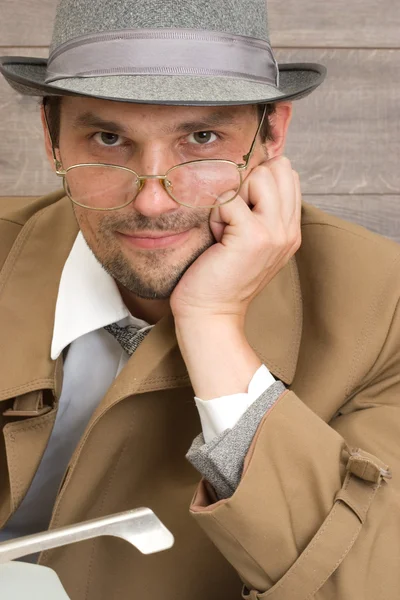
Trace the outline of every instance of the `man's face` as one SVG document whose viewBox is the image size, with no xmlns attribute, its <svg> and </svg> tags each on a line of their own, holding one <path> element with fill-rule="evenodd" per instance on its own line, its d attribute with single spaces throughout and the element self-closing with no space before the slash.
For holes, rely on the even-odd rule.
<svg viewBox="0 0 400 600">
<path fill-rule="evenodd" d="M 71 98 L 65 97 L 61 105 L 60 156 L 64 169 L 79 163 L 105 163 L 123 166 L 134 170 L 140 175 L 163 175 L 174 165 L 191 160 L 221 158 L 240 163 L 249 149 L 258 125 L 257 111 L 251 106 L 227 107 L 185 107 L 121 103 L 85 98 Z M 168 298 L 186 270 L 214 241 L 209 225 L 210 209 L 188 208 L 175 203 L 158 180 L 146 180 L 145 185 L 133 202 L 124 208 L 111 212 L 96 211 L 74 206 L 75 214 L 80 228 L 91 250 L 109 274 L 129 291 L 142 298 Z M 258 139 L 251 168 L 266 159 L 265 148 Z"/>
</svg>

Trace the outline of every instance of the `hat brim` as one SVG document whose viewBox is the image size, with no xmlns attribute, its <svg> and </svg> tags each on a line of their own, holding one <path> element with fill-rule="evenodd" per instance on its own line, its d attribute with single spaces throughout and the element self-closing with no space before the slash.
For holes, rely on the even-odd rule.
<svg viewBox="0 0 400 600">
<path fill-rule="evenodd" d="M 0 71 L 12 87 L 21 94 L 35 96 L 62 95 L 85 96 L 114 101 L 141 103 L 181 105 L 232 105 L 256 103 L 276 102 L 299 99 L 308 95 L 322 83 L 326 75 L 326 68 L 320 64 L 308 63 L 279 64 L 279 89 L 271 85 L 230 77 L 161 76 L 141 75 L 126 75 L 62 79 L 49 85 L 45 83 L 47 60 L 43 59 L 6 56 L 0 58 Z"/>
</svg>

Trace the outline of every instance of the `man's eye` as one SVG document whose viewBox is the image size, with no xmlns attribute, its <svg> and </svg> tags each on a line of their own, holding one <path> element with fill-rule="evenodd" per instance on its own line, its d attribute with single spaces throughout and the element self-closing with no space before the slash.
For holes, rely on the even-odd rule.
<svg viewBox="0 0 400 600">
<path fill-rule="evenodd" d="M 122 141 L 119 135 L 111 133 L 103 132 L 97 132 L 93 137 L 97 143 L 98 143 L 103 146 L 117 146 L 121 145 Z"/>
<path fill-rule="evenodd" d="M 188 139 L 190 143 L 200 144 L 205 145 L 211 142 L 214 142 L 217 138 L 216 134 L 210 131 L 204 131 L 200 132 L 196 132 L 190 135 Z"/>
</svg>

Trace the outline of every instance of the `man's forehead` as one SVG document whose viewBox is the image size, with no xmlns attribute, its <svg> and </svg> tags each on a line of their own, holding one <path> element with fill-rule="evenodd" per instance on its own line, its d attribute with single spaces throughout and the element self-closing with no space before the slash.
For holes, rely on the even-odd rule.
<svg viewBox="0 0 400 600">
<path fill-rule="evenodd" d="M 193 122 L 197 122 L 215 126 L 236 124 L 240 120 L 254 113 L 254 107 L 248 105 L 232 106 L 186 106 L 142 104 L 118 102 L 87 98 L 64 97 L 63 102 L 63 112 L 75 127 L 94 127 L 100 121 L 123 125 L 127 127 L 136 123 L 151 122 L 156 122 L 165 129 L 172 132 L 178 126 L 184 129 L 185 123 L 190 127 Z"/>
</svg>

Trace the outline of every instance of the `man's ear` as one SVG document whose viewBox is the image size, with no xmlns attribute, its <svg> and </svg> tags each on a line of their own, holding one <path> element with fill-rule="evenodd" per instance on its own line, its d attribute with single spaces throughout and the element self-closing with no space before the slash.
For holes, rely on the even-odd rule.
<svg viewBox="0 0 400 600">
<path fill-rule="evenodd" d="M 283 155 L 285 146 L 287 133 L 292 115 L 292 102 L 278 102 L 276 105 L 276 112 L 270 116 L 270 120 L 274 141 L 266 140 L 266 146 L 269 158 L 274 158 L 272 157 Z"/>
<path fill-rule="evenodd" d="M 42 103 L 40 111 L 41 113 L 41 119 L 43 130 L 44 136 L 44 140 L 46 155 L 50 163 L 52 170 L 56 171 L 55 167 L 53 154 L 52 149 L 52 145 L 48 129 L 46 123 L 44 111 L 46 110 Z"/>
</svg>

